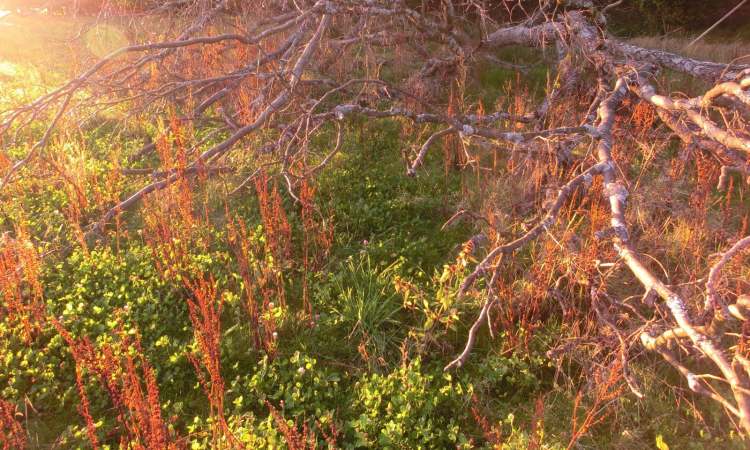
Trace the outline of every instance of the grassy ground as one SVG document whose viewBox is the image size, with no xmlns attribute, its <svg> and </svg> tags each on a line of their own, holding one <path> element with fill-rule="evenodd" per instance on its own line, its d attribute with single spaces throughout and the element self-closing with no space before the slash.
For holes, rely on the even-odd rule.
<svg viewBox="0 0 750 450">
<path fill-rule="evenodd" d="M 444 373 L 442 368 L 460 349 L 481 297 L 455 298 L 455 291 L 472 258 L 460 252 L 462 243 L 478 230 L 470 223 L 441 230 L 443 224 L 459 207 L 515 212 L 534 188 L 539 173 L 513 173 L 511 157 L 493 162 L 491 179 L 454 168 L 451 153 L 431 152 L 418 178 L 404 177 L 404 164 L 398 157 L 404 145 L 415 145 L 423 132 L 396 121 L 367 121 L 349 124 L 341 154 L 320 177 L 311 196 L 316 210 L 306 212 L 279 188 L 257 186 L 242 195 L 227 198 L 221 181 L 200 183 L 188 201 L 197 214 L 173 215 L 187 194 L 177 188 L 132 216 L 107 241 L 87 246 L 77 243 L 69 215 L 77 193 L 43 179 L 21 182 L 13 200 L 1 197 L 0 233 L 25 222 L 39 248 L 71 247 L 43 264 L 40 275 L 47 312 L 77 339 L 87 337 L 100 352 L 113 351 L 109 375 L 119 377 L 132 347 L 117 345 L 140 335 L 140 351 L 154 369 L 160 410 L 172 433 L 200 449 L 215 444 L 216 423 L 191 360 L 198 352 L 190 306 L 196 294 L 171 272 L 169 262 L 181 251 L 186 273 L 212 276 L 223 302 L 220 324 L 224 412 L 230 430 L 248 448 L 280 448 L 289 435 L 310 435 L 317 443 L 345 448 L 567 448 L 573 426 L 591 416 L 594 422 L 575 445 L 579 448 L 743 448 L 720 410 L 693 395 L 657 359 L 642 355 L 632 369 L 647 396 L 641 401 L 602 378 L 592 381 L 603 389 L 599 397 L 585 394 L 587 369 L 573 357 L 557 367 L 545 352 L 579 324 L 557 316 L 557 304 L 534 287 L 558 269 L 555 245 L 542 242 L 519 254 L 507 277 L 508 308 L 498 313 L 494 340 L 483 330 L 470 363 L 458 373 Z M 111 400 L 91 371 L 77 384 L 72 348 L 48 322 L 30 344 L 22 339 L 23 326 L 3 317 L 0 328 L 0 399 L 16 404 L 32 448 L 87 448 L 85 414 L 76 413 L 84 391 L 90 400 L 90 413 L 99 441 L 117 447 L 119 429 Z M 63 18 L 0 18 L 7 39 L 0 46 L 0 106 L 24 101 L 53 85 L 126 33 L 110 31 L 72 41 L 84 24 Z M 85 128 L 50 146 L 50 159 L 59 158 L 82 185 L 89 204 L 76 219 L 83 223 L 99 215 L 97 182 L 112 174 L 113 157 L 124 163 L 141 142 L 133 138 L 109 139 L 104 128 Z M 658 247 L 668 270 L 692 263 L 683 252 L 697 245 L 714 246 L 717 238 L 691 235 L 690 198 L 675 195 L 675 223 L 640 239 L 645 246 L 658 239 L 671 244 Z M 522 85 L 512 71 L 483 66 L 469 84 L 477 102 L 525 107 L 507 92 Z M 639 158 L 628 178 L 640 181 L 644 173 L 656 178 L 670 161 L 666 145 L 658 156 L 618 149 L 618 158 Z M 514 62 L 531 66 L 527 102 L 544 89 L 549 78 L 540 54 L 516 53 Z M 263 311 L 254 328 L 248 313 L 248 283 Z M 515 304 L 534 301 L 540 312 L 532 317 L 512 317 Z M 247 224 L 242 250 L 238 255 L 230 220 Z M 632 213 L 644 222 L 662 220 L 647 203 Z M 179 232 L 188 245 L 159 237 L 159 225 Z M 569 301 L 585 311 L 587 298 L 572 286 Z M 694 167 L 688 167 L 678 191 L 689 191 Z M 130 191 L 143 180 L 117 180 L 119 190 Z M 736 220 L 717 209 L 706 221 Z M 729 198 L 727 207 L 746 212 L 748 205 Z M 266 352 L 252 344 L 260 329 Z M 246 277 L 240 262 L 244 254 L 253 276 Z M 314 250 L 312 260 L 302 266 L 306 248 Z M 633 196 L 654 196 L 656 192 L 636 189 Z M 143 124 L 139 132 L 154 132 L 154 124 Z M 287 257 L 278 248 L 289 245 Z"/>
<path fill-rule="evenodd" d="M 733 62 L 745 65 L 750 54 L 750 45 L 745 41 L 736 40 L 726 41 L 707 39 L 702 39 L 691 45 L 694 37 L 678 36 L 660 36 L 656 37 L 648 36 L 640 36 L 629 39 L 628 41 L 635 45 L 643 47 L 663 50 L 698 59 L 707 60 L 726 63 Z"/>
</svg>

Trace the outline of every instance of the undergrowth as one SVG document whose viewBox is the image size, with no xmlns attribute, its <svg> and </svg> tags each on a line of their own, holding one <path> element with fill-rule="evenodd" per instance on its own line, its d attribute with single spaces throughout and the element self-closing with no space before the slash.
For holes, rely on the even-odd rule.
<svg viewBox="0 0 750 450">
<path fill-rule="evenodd" d="M 482 299 L 477 294 L 456 299 L 457 287 L 482 246 L 470 240 L 482 227 L 469 221 L 443 226 L 459 208 L 486 211 L 489 201 L 508 215 L 488 217 L 496 242 L 521 230 L 513 220 L 544 200 L 544 185 L 553 185 L 566 169 L 551 174 L 539 166 L 521 166 L 516 155 L 480 154 L 487 171 L 480 176 L 459 159 L 455 142 L 444 142 L 444 153 L 432 152 L 415 178 L 405 176 L 404 151 L 420 142 L 420 131 L 394 119 L 350 124 L 340 153 L 297 202 L 279 180 L 261 176 L 241 193 L 228 196 L 221 180 L 198 179 L 195 187 L 180 183 L 158 195 L 99 239 L 84 239 L 81 227 L 100 215 L 110 200 L 139 183 L 118 176 L 117 166 L 137 152 L 143 135 L 154 137 L 158 149 L 144 161 L 178 169 L 190 132 L 169 119 L 123 132 L 121 143 L 100 138 L 106 120 L 52 144 L 49 173 L 64 172 L 64 182 L 19 181 L 0 214 L 4 305 L 0 319 L 0 437 L 35 448 L 85 448 L 93 445 L 114 446 L 289 448 L 605 448 L 743 448 L 717 407 L 697 398 L 653 358 L 641 356 L 631 366 L 646 395 L 641 401 L 625 392 L 620 380 L 597 378 L 597 369 L 581 364 L 577 347 L 556 360 L 547 352 L 569 334 L 585 339 L 591 330 L 570 313 L 574 307 L 588 314 L 586 280 L 597 215 L 588 221 L 578 218 L 576 207 L 598 208 L 595 198 L 579 198 L 566 209 L 567 228 L 551 230 L 562 239 L 541 240 L 515 255 L 503 276 L 502 304 L 491 318 L 492 336 L 483 327 L 470 362 L 458 372 L 443 372 L 444 365 L 459 352 Z M 687 274 L 705 263 L 695 258 L 728 237 L 721 230 L 747 221 L 746 189 L 737 181 L 729 195 L 712 190 L 715 174 L 705 161 L 664 170 L 673 145 L 669 140 L 656 147 L 616 149 L 617 159 L 636 158 L 628 178 L 641 187 L 664 175 L 674 179 L 673 194 L 646 187 L 634 191 L 641 197 L 671 195 L 670 223 L 657 209 L 634 210 L 644 248 L 655 248 L 668 269 L 680 265 Z M 468 97 L 478 107 L 502 102 L 520 114 L 530 98 L 509 97 L 521 81 L 503 68 L 484 71 L 468 83 Z M 531 66 L 532 83 L 521 87 L 530 97 L 554 85 L 554 76 L 537 64 L 544 56 L 519 54 L 515 62 Z M 562 272 L 570 276 L 561 302 L 548 288 Z M 646 131 L 654 127 L 646 109 L 636 119 Z M 680 183 L 700 185 L 699 195 L 688 196 Z M 698 233 L 695 220 L 713 224 L 708 235 Z M 0 86 L 17 87 L 21 80 L 1 77 Z M 12 89 L 3 102 L 21 101 Z M 562 251 L 562 246 L 578 247 L 579 253 Z M 13 277 L 21 261 L 28 269 Z M 663 383 L 671 376 L 676 390 Z M 633 295 L 627 285 L 619 295 Z"/>
</svg>

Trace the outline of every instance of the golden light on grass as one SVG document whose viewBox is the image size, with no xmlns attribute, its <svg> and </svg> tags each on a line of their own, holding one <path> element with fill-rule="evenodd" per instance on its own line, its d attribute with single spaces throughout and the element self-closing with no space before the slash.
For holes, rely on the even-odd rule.
<svg viewBox="0 0 750 450">
<path fill-rule="evenodd" d="M 6 61 L 0 61 L 0 78 L 7 77 L 13 77 L 17 75 L 18 71 L 16 64 Z"/>
<path fill-rule="evenodd" d="M 694 58 L 705 59 L 720 62 L 730 62 L 740 58 L 746 61 L 747 56 L 750 55 L 750 45 L 746 42 L 740 40 L 736 40 L 728 42 L 711 42 L 701 41 L 689 47 L 690 37 L 684 36 L 640 36 L 628 40 L 631 44 L 647 48 L 651 48 L 675 53 Z"/>
<path fill-rule="evenodd" d="M 125 34 L 113 26 L 104 24 L 98 24 L 89 30 L 85 35 L 85 41 L 87 49 L 96 56 L 103 57 L 112 52 L 118 49 L 129 45 L 129 42 Z"/>
</svg>

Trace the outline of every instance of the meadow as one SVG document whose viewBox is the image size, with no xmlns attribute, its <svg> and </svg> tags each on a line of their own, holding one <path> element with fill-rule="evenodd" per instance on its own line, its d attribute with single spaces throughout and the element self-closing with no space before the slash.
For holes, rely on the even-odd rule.
<svg viewBox="0 0 750 450">
<path fill-rule="evenodd" d="M 210 126 L 194 129 L 168 110 L 156 122 L 122 108 L 68 121 L 42 154 L 38 173 L 0 190 L 0 290 L 5 301 L 0 318 L 0 441 L 1 448 L 131 448 L 123 436 L 138 436 L 140 448 L 397 448 L 664 449 L 747 448 L 718 405 L 691 392 L 684 381 L 657 356 L 640 350 L 629 365 L 644 394 L 640 400 L 593 362 L 617 344 L 616 332 L 600 334 L 592 324 L 598 313 L 589 295 L 594 278 L 625 279 L 594 234 L 607 219 L 600 185 L 570 200 L 549 232 L 556 237 L 529 243 L 504 269 L 503 300 L 488 319 L 493 335 L 483 328 L 469 361 L 458 372 L 443 369 L 459 353 L 482 300 L 480 293 L 454 295 L 486 244 L 478 237 L 490 222 L 494 241 L 521 233 L 528 210 L 547 201 L 544 186 L 565 178 L 566 167 L 549 172 L 549 160 L 534 161 L 519 152 L 477 149 L 475 166 L 468 165 L 462 142 L 448 136 L 426 157 L 417 177 L 405 176 L 403 151 L 435 131 L 396 118 L 352 120 L 346 123 L 340 152 L 292 198 L 282 178 L 260 175 L 239 189 L 233 187 L 265 159 L 261 153 L 250 163 L 238 157 L 228 158 L 226 173 L 175 184 L 147 199 L 135 213 L 116 220 L 110 233 L 92 233 L 84 227 L 105 213 L 111 204 L 155 174 L 152 167 L 175 171 L 197 142 L 214 142 Z M 738 175 L 723 192 L 715 188 L 721 173 L 708 157 L 683 146 L 655 120 L 655 110 L 642 103 L 628 119 L 616 122 L 614 156 L 638 201 L 627 216 L 638 228 L 638 241 L 660 272 L 678 274 L 668 282 L 691 295 L 710 255 L 733 237 L 735 228 L 747 235 L 750 207 L 748 187 Z M 0 20 L 0 111 L 32 101 L 130 38 L 127 22 L 95 23 L 91 19 L 8 15 Z M 522 79 L 513 67 L 480 67 L 466 76 L 464 103 L 497 106 L 522 116 L 555 82 L 542 51 L 505 48 L 501 57 L 528 70 Z M 690 53 L 725 62 L 750 53 L 750 44 L 701 44 Z M 682 51 L 688 39 L 632 38 L 641 46 Z M 705 86 L 665 72 L 660 81 L 674 91 L 697 92 Z M 749 266 L 734 264 L 728 282 L 747 290 Z M 626 280 L 611 294 L 635 303 L 639 291 Z M 333 128 L 311 145 L 327 150 L 336 133 Z M 574 97 L 554 108 L 580 110 Z M 456 211 L 476 211 L 482 218 L 455 217 Z M 571 150 L 574 157 L 592 151 L 582 145 Z M 151 153 L 142 153 L 146 142 L 154 142 Z M 616 365 L 617 354 L 604 361 Z M 10 156 L 22 155 L 21 145 Z"/>
</svg>

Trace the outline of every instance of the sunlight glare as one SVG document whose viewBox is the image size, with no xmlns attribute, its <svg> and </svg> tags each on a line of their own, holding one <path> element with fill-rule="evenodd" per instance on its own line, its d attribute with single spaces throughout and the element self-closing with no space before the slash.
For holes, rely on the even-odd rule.
<svg viewBox="0 0 750 450">
<path fill-rule="evenodd" d="M 18 72 L 16 64 L 6 61 L 0 61 L 0 77 L 12 77 L 16 76 Z"/>
<path fill-rule="evenodd" d="M 99 57 L 103 57 L 115 50 L 129 45 L 128 39 L 123 32 L 112 26 L 101 24 L 94 27 L 86 33 L 85 38 L 87 48 L 95 55 Z"/>
</svg>

